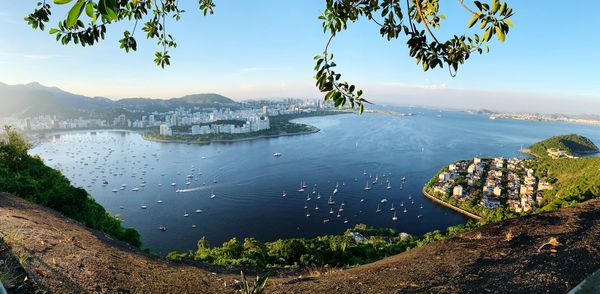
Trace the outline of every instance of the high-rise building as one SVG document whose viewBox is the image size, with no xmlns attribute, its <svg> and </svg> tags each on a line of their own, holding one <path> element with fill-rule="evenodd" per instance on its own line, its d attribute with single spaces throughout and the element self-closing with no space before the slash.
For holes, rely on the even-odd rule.
<svg viewBox="0 0 600 294">
<path fill-rule="evenodd" d="M 174 113 L 171 117 L 171 126 L 177 126 L 177 121 L 178 123 L 177 117 L 176 113 L 175 115 Z"/>
</svg>

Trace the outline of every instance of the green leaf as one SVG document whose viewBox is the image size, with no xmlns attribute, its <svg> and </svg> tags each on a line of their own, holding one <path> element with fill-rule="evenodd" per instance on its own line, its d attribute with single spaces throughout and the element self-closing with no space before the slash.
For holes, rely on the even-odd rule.
<svg viewBox="0 0 600 294">
<path fill-rule="evenodd" d="M 73 6 L 68 13 L 67 20 L 66 18 L 66 23 L 67 27 L 71 28 L 75 26 L 83 10 L 83 7 L 85 3 L 85 1 L 80 0 L 75 4 Z"/>
<path fill-rule="evenodd" d="M 59 30 L 55 28 L 51 28 L 53 29 L 50 29 L 49 34 L 55 34 L 59 32 Z"/>
<path fill-rule="evenodd" d="M 505 19 L 504 21 L 508 26 L 513 27 L 514 25 L 512 21 L 508 19 Z"/>
<path fill-rule="evenodd" d="M 501 27 L 500 26 L 496 26 L 495 29 L 496 35 L 497 33 L 498 39 L 502 42 L 506 41 L 505 40 L 505 35 Z"/>
<path fill-rule="evenodd" d="M 498 10 L 500 6 L 500 1 L 498 0 L 493 0 L 492 3 L 492 9 L 495 14 Z"/>
<path fill-rule="evenodd" d="M 100 0 L 98 3 L 98 9 L 101 15 L 106 19 L 110 21 L 114 21 L 118 20 L 118 18 L 116 12 L 115 12 L 117 8 L 116 6 L 116 2 L 113 0 Z"/>
<path fill-rule="evenodd" d="M 93 19 L 94 17 L 95 19 L 94 10 L 94 6 L 92 2 L 88 2 L 86 5 L 85 9 L 87 16 Z"/>
<path fill-rule="evenodd" d="M 479 18 L 480 15 L 478 14 L 474 14 L 468 22 L 468 27 L 470 28 L 474 26 Z"/>
<path fill-rule="evenodd" d="M 71 2 L 73 0 L 54 0 L 54 3 L 60 5 L 66 4 Z"/>
<path fill-rule="evenodd" d="M 484 33 L 482 36 L 483 38 L 486 42 L 490 40 L 492 35 L 492 27 L 489 27 Z"/>
</svg>

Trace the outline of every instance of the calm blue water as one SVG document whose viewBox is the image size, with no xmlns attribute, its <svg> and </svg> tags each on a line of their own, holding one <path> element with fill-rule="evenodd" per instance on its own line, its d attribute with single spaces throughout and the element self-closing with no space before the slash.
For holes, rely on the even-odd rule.
<svg viewBox="0 0 600 294">
<path fill-rule="evenodd" d="M 61 169 L 74 184 L 86 188 L 107 210 L 122 217 L 126 226 L 133 226 L 141 233 L 144 246 L 159 252 L 194 249 L 199 238 L 205 235 L 212 244 L 219 244 L 233 237 L 243 238 L 251 236 L 263 241 L 292 237 L 310 237 L 326 234 L 338 234 L 358 223 L 381 227 L 392 227 L 407 233 L 418 234 L 466 222 L 466 218 L 448 209 L 432 203 L 421 195 L 420 189 L 438 169 L 452 161 L 477 156 L 520 156 L 518 149 L 550 136 L 568 133 L 578 133 L 600 143 L 600 127 L 560 123 L 502 120 L 490 121 L 487 117 L 457 112 L 439 112 L 415 108 L 398 110 L 418 113 L 412 117 L 398 117 L 370 114 L 359 117 L 352 114 L 301 119 L 297 121 L 319 127 L 321 131 L 315 134 L 222 144 L 198 145 L 146 142 L 136 133 L 110 131 L 69 133 L 57 136 L 35 148 L 32 153 L 40 155 L 50 165 Z M 367 193 L 363 189 L 369 177 L 379 175 L 379 182 Z M 336 205 L 328 206 L 327 201 L 337 183 L 339 191 L 335 198 Z M 194 192 L 177 194 L 175 189 L 200 188 Z M 379 214 L 375 211 L 382 198 L 388 199 Z M 393 212 L 389 210 L 393 201 L 399 220 L 392 221 Z M 302 180 L 308 185 L 305 193 L 297 192 Z M 400 191 L 400 177 L 406 177 L 406 182 Z M 321 199 L 311 193 L 315 184 Z M 128 185 L 116 193 L 110 192 L 123 184 Z M 342 202 L 346 204 L 338 219 L 337 214 Z M 194 176 L 186 186 L 186 175 Z M 277 158 L 272 155 L 278 151 L 284 155 Z M 165 233 L 158 229 L 161 225 L 168 229 Z M 385 189 L 389 178 L 392 189 Z M 408 198 L 412 193 L 414 204 Z M 103 178 L 109 183 L 102 186 Z M 310 192 L 312 200 L 306 200 Z M 216 197 L 209 198 L 213 191 Z"/>
</svg>

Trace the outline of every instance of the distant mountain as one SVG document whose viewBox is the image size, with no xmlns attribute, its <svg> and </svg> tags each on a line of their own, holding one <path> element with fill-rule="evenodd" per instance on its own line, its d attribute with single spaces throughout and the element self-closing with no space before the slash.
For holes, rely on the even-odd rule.
<svg viewBox="0 0 600 294">
<path fill-rule="evenodd" d="M 103 97 L 89 97 L 70 93 L 55 87 L 48 87 L 35 82 L 23 85 L 8 85 L 0 82 L 0 117 L 32 117 L 44 114 L 55 115 L 66 117 L 93 116 L 102 117 L 117 113 L 137 111 L 151 112 L 156 111 L 163 112 L 175 109 L 179 107 L 189 108 L 194 107 L 234 107 L 237 103 L 231 99 L 217 94 L 198 94 L 175 98 L 167 99 L 131 98 L 114 101 Z"/>
<path fill-rule="evenodd" d="M 178 98 L 170 99 L 170 101 L 178 101 L 185 102 L 190 104 L 199 105 L 222 104 L 232 104 L 237 103 L 231 99 L 218 94 L 210 93 L 206 94 L 201 94 L 189 95 Z"/>
</svg>

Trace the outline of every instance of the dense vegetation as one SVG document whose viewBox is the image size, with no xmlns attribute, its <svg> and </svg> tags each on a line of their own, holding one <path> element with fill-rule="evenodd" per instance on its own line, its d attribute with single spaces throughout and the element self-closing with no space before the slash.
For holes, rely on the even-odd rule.
<svg viewBox="0 0 600 294">
<path fill-rule="evenodd" d="M 91 228 L 102 231 L 116 238 L 137 247 L 141 246 L 140 235 L 134 228 L 123 228 L 119 219 L 111 215 L 83 189 L 71 186 L 70 181 L 58 171 L 45 165 L 40 158 L 28 155 L 29 146 L 25 139 L 9 127 L 6 127 L 4 134 L 0 136 L 0 191 L 7 192 L 37 204 L 51 208 Z"/>
<path fill-rule="evenodd" d="M 181 252 L 171 252 L 167 257 L 174 260 L 189 259 L 220 265 L 238 265 L 262 267 L 295 267 L 318 266 L 354 266 L 369 263 L 436 241 L 453 236 L 473 228 L 477 224 L 469 223 L 470 224 L 451 227 L 445 232 L 434 231 L 421 236 L 413 236 L 399 233 L 392 229 L 375 229 L 362 224 L 348 230 L 342 235 L 335 235 L 321 236 L 311 239 L 296 238 L 292 239 L 280 239 L 273 242 L 263 243 L 253 238 L 247 238 L 242 242 L 234 238 L 217 247 L 211 247 L 205 237 L 198 241 L 198 247 L 197 251 Z M 364 236 L 364 240 L 353 238 L 352 233 L 359 233 Z"/>
<path fill-rule="evenodd" d="M 600 170 L 600 157 L 586 157 L 588 158 L 567 159 L 549 159 L 539 160 L 535 162 L 535 168 L 538 173 L 536 176 L 540 177 L 540 171 L 546 171 L 548 181 L 553 184 L 553 189 L 549 190 L 543 192 L 544 198 L 544 206 L 537 211 L 548 211 L 570 206 L 577 204 L 590 199 L 600 197 L 600 177 L 597 175 Z"/>
<path fill-rule="evenodd" d="M 590 153 L 594 153 L 599 151 L 598 147 L 588 138 L 574 134 L 555 136 L 539 142 L 529 147 L 529 152 L 538 157 L 549 157 L 547 149 L 557 149 L 563 151 L 572 156 Z"/>
</svg>

